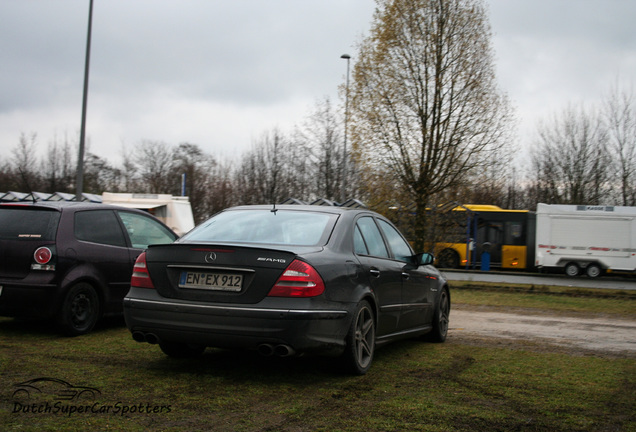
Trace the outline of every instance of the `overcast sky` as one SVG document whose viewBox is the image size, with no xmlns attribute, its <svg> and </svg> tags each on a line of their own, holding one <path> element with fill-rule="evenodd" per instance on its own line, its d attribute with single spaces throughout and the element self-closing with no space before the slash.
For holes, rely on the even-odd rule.
<svg viewBox="0 0 636 432">
<path fill-rule="evenodd" d="M 374 0 L 94 0 L 87 134 L 91 152 L 118 164 L 121 152 L 144 140 L 157 140 L 173 145 L 190 141 L 214 156 L 228 157 L 246 150 L 265 132 L 277 127 L 288 132 L 308 114 L 317 100 L 328 96 L 338 103 L 338 86 L 345 82 L 346 62 L 339 56 L 347 52 L 355 62 L 356 44 L 369 31 L 375 4 Z M 617 80 L 626 88 L 636 83 L 636 0 L 488 0 L 499 86 L 511 98 L 521 122 L 519 144 L 527 149 L 538 120 L 562 111 L 569 104 L 597 104 Z M 55 139 L 62 143 L 66 134 L 75 143 L 81 124 L 82 90 L 89 0 L 0 0 L 0 163 L 8 159 L 21 134 L 36 133 L 41 153 Z"/>
</svg>

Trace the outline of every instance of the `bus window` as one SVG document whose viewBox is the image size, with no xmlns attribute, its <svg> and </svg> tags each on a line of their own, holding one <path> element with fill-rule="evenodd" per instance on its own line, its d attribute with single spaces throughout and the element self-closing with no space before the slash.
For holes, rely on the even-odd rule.
<svg viewBox="0 0 636 432">
<path fill-rule="evenodd" d="M 506 228 L 505 244 L 512 245 L 524 245 L 522 226 L 521 222 L 506 222 Z"/>
<path fill-rule="evenodd" d="M 477 239 L 477 243 L 483 243 L 487 242 L 493 244 L 501 244 L 503 239 L 503 224 L 499 222 L 485 221 L 483 226 L 479 226 L 478 230 Z"/>
</svg>

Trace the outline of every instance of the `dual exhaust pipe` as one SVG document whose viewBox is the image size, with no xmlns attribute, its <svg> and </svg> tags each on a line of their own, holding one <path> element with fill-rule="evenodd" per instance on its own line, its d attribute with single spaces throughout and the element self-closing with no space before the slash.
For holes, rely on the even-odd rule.
<svg viewBox="0 0 636 432">
<path fill-rule="evenodd" d="M 160 341 L 159 337 L 152 333 L 145 333 L 138 331 L 132 332 L 132 336 L 134 340 L 141 343 L 145 342 L 151 344 L 158 344 Z"/>
<path fill-rule="evenodd" d="M 295 350 L 291 346 L 284 344 L 272 345 L 274 344 L 260 344 L 257 350 L 260 355 L 268 357 L 270 356 L 287 357 L 295 355 Z M 138 342 L 142 343 L 157 344 L 161 342 L 158 336 L 152 333 L 146 333 L 139 331 L 132 332 L 133 339 Z"/>
<path fill-rule="evenodd" d="M 258 351 L 261 355 L 266 357 L 275 355 L 281 357 L 287 357 L 295 355 L 295 350 L 291 346 L 283 344 L 274 345 L 270 344 L 262 344 L 258 346 Z"/>
</svg>

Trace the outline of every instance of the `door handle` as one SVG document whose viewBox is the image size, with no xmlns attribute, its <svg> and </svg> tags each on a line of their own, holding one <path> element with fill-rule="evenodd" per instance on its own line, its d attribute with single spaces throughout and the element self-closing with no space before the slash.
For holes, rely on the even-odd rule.
<svg viewBox="0 0 636 432">
<path fill-rule="evenodd" d="M 380 276 L 380 271 L 377 269 L 372 269 L 374 268 L 370 269 L 370 272 L 373 277 L 379 278 Z"/>
<path fill-rule="evenodd" d="M 406 272 L 402 272 L 401 274 L 403 279 L 407 280 L 410 279 L 410 274 Z"/>
</svg>

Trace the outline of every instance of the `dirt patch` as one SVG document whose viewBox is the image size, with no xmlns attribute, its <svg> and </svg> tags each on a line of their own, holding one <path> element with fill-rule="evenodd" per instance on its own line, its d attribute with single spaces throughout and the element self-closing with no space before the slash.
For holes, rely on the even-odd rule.
<svg viewBox="0 0 636 432">
<path fill-rule="evenodd" d="M 539 351 L 566 352 L 570 354 L 593 354 L 612 357 L 625 357 L 636 358 L 636 319 L 619 319 L 608 316 L 592 316 L 576 314 L 568 315 L 522 309 L 505 309 L 457 305 L 451 312 L 449 334 L 449 340 L 468 344 L 487 345 L 516 346 Z"/>
</svg>

